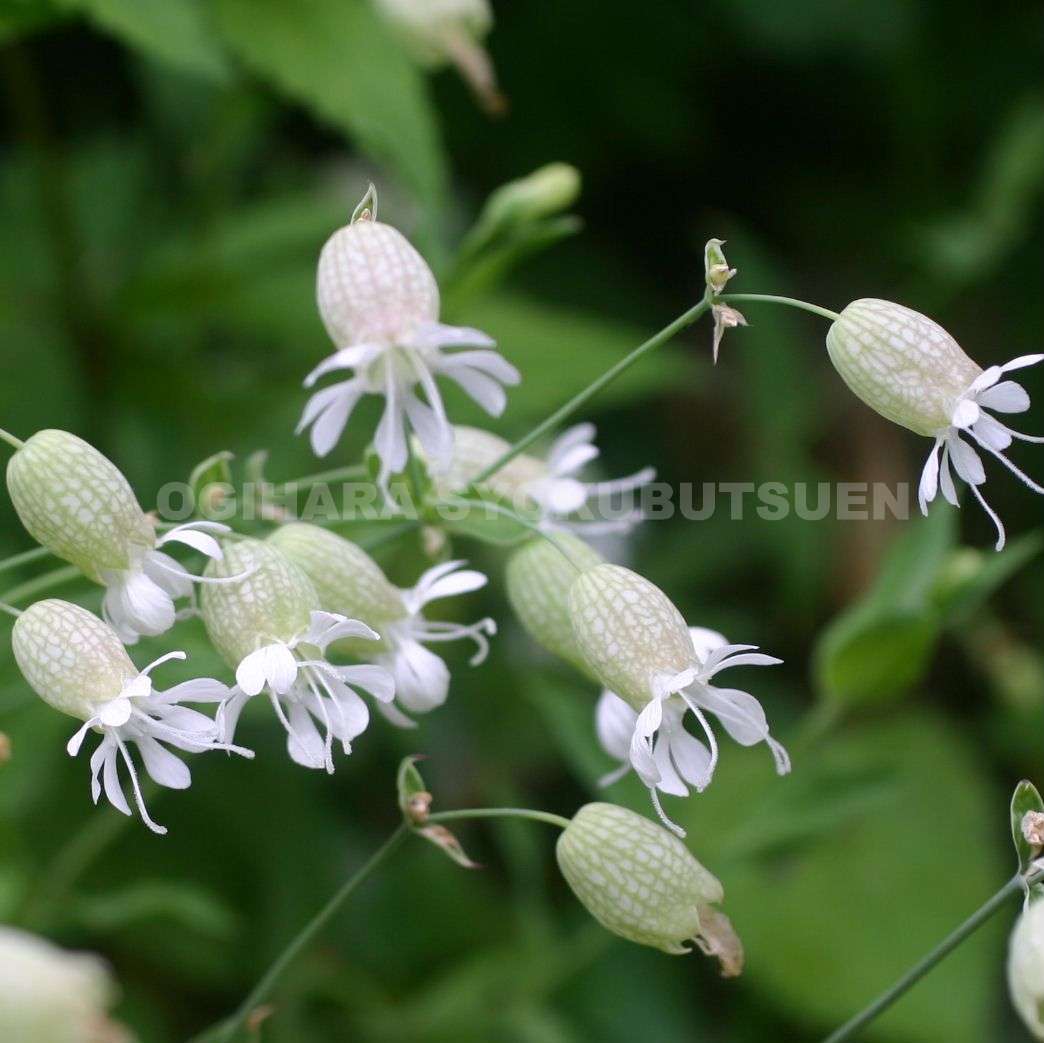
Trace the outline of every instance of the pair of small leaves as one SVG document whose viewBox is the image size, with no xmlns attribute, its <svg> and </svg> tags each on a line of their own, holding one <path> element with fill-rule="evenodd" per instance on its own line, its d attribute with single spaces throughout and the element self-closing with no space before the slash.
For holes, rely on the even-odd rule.
<svg viewBox="0 0 1044 1043">
<path fill-rule="evenodd" d="M 1011 800 L 1011 832 L 1018 860 L 1018 874 L 1025 876 L 1033 871 L 1035 861 L 1040 857 L 1044 844 L 1037 842 L 1044 839 L 1044 801 L 1036 787 L 1027 780 L 1022 780 L 1016 787 Z M 1037 882 L 1029 886 L 1029 898 L 1034 901 L 1044 896 L 1044 883 Z"/>
<path fill-rule="evenodd" d="M 404 758 L 400 765 L 397 775 L 398 802 L 406 823 L 413 832 L 433 844 L 457 864 L 468 869 L 479 869 L 481 865 L 471 860 L 453 833 L 441 824 L 428 822 L 432 798 L 416 765 L 421 757 L 415 755 Z"/>
</svg>

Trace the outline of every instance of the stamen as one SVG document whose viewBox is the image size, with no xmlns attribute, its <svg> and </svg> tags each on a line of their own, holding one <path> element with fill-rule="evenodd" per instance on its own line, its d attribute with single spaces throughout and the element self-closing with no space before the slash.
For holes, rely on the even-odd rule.
<svg viewBox="0 0 1044 1043">
<path fill-rule="evenodd" d="M 1028 486 L 1034 492 L 1044 495 L 1044 486 L 1039 485 L 1004 456 L 1002 452 L 992 447 L 976 435 L 974 431 L 971 431 L 972 436 L 980 446 L 1001 461 L 1011 472 Z"/>
<path fill-rule="evenodd" d="M 142 794 L 137 774 L 130 756 L 123 741 L 116 732 L 112 731 L 111 733 L 119 749 L 129 774 L 137 808 L 143 821 L 149 829 L 160 835 L 166 835 L 167 829 L 154 822 L 149 815 Z"/>
<path fill-rule="evenodd" d="M 994 523 L 998 534 L 998 539 L 994 549 L 998 552 L 1002 550 L 1005 544 L 1006 536 L 1004 527 L 999 517 L 996 513 L 988 504 L 980 492 L 977 486 L 971 485 L 970 487 L 977 500 Z"/>
<path fill-rule="evenodd" d="M 655 787 L 650 787 L 650 794 L 652 803 L 655 810 L 662 823 L 672 832 L 679 837 L 683 839 L 686 835 L 686 831 L 671 820 L 664 812 L 659 799 L 658 793 Z"/>
</svg>

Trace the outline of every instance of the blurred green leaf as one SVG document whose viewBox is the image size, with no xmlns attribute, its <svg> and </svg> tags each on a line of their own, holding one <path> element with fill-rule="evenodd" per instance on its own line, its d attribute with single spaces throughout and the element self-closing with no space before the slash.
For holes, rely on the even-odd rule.
<svg viewBox="0 0 1044 1043">
<path fill-rule="evenodd" d="M 0 13 L 0 44 L 7 44 L 38 31 L 49 28 L 68 17 L 66 13 L 54 4 L 43 0 L 8 0 L 7 6 Z"/>
<path fill-rule="evenodd" d="M 192 884 L 166 880 L 146 880 L 113 889 L 103 895 L 76 898 L 75 917 L 82 926 L 101 932 L 120 931 L 146 923 L 162 922 L 180 930 L 187 929 L 212 939 L 226 939 L 232 936 L 237 928 L 237 919 L 226 905 L 210 893 Z"/>
<path fill-rule="evenodd" d="M 208 7 L 200 0 L 55 0 L 69 11 L 78 11 L 129 46 L 186 72 L 219 80 L 227 78 L 228 68 L 223 51 L 208 20 Z"/>
<path fill-rule="evenodd" d="M 444 519 L 440 524 L 449 532 L 479 540 L 486 543 L 504 546 L 511 546 L 531 537 L 539 521 L 539 513 L 491 490 L 479 488 L 473 491 L 468 497 L 449 497 L 443 500 L 440 514 Z"/>
<path fill-rule="evenodd" d="M 247 65 L 357 141 L 378 160 L 389 164 L 422 201 L 426 219 L 434 220 L 443 209 L 446 174 L 437 121 L 420 71 L 410 62 L 366 0 L 302 0 L 290 5 L 281 0 L 215 0 L 214 8 L 218 24 L 230 47 Z"/>
</svg>

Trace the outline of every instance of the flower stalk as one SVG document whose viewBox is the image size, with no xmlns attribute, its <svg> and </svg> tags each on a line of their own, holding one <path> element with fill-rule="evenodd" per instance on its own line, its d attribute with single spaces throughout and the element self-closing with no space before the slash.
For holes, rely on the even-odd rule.
<svg viewBox="0 0 1044 1043">
<path fill-rule="evenodd" d="M 814 304 L 785 296 L 747 293 L 729 293 L 720 295 L 720 300 L 727 303 L 740 302 L 760 302 L 781 304 L 799 309 L 822 317 L 835 322 L 839 317 L 838 313 Z"/>
</svg>

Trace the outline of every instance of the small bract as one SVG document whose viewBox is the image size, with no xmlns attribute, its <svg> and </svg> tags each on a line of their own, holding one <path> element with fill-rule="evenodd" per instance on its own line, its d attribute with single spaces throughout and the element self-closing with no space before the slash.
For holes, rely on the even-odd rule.
<svg viewBox="0 0 1044 1043">
<path fill-rule="evenodd" d="M 187 522 L 157 537 L 154 522 L 144 513 L 124 475 L 103 454 L 77 436 L 57 429 L 34 433 L 12 457 L 7 467 L 7 484 L 13 504 L 26 530 L 41 544 L 57 556 L 78 566 L 90 579 L 106 588 L 102 614 L 126 644 L 134 644 L 141 635 L 158 636 L 173 627 L 176 617 L 174 600 L 192 595 L 192 583 L 200 581 L 160 548 L 173 541 L 185 544 L 210 557 L 220 557 L 220 548 L 212 533 L 227 533 L 228 526 L 206 521 Z"/>
<path fill-rule="evenodd" d="M 997 529 L 996 550 L 1004 548 L 1005 532 L 1001 520 L 987 503 L 980 490 L 986 479 L 983 462 L 972 443 L 991 454 L 1035 492 L 1044 493 L 1044 488 L 1024 474 L 1003 453 L 1016 440 L 1040 443 L 1044 438 L 1020 433 L 996 419 L 991 413 L 1022 413 L 1031 407 L 1026 389 L 1014 381 L 1001 379 L 1004 374 L 1044 361 L 1044 354 L 1027 355 L 984 370 L 966 355 L 954 338 L 933 320 L 899 304 L 877 299 L 860 299 L 848 305 L 827 332 L 827 350 L 836 368 L 852 391 L 883 417 L 935 441 L 919 481 L 919 503 L 923 514 L 940 490 L 948 503 L 959 506 L 951 464 L 958 477 L 965 481 Z"/>
<path fill-rule="evenodd" d="M 463 561 L 444 562 L 425 571 L 413 588 L 401 589 L 391 583 L 375 561 L 362 548 L 335 533 L 310 524 L 294 523 L 281 526 L 268 539 L 310 578 L 324 611 L 365 620 L 376 632 L 378 640 L 338 641 L 334 649 L 386 668 L 395 680 L 395 700 L 403 710 L 424 714 L 445 702 L 449 691 L 450 673 L 445 661 L 424 645 L 470 638 L 478 646 L 470 665 L 482 664 L 489 652 L 488 637 L 496 634 L 496 623 L 488 617 L 470 625 L 425 619 L 424 609 L 430 602 L 474 591 L 486 585 L 487 577 L 466 567 Z M 410 727 L 415 723 L 391 702 L 378 702 L 378 709 L 397 726 Z"/>
<path fill-rule="evenodd" d="M 606 803 L 592 803 L 581 807 L 557 841 L 556 854 L 562 874 L 583 905 L 607 929 L 625 939 L 673 954 L 687 954 L 694 943 L 705 953 L 719 958 L 723 976 L 738 976 L 743 966 L 743 948 L 726 916 L 713 907 L 721 903 L 725 894 L 720 883 L 675 836 L 657 824 L 626 809 Z"/>
</svg>

